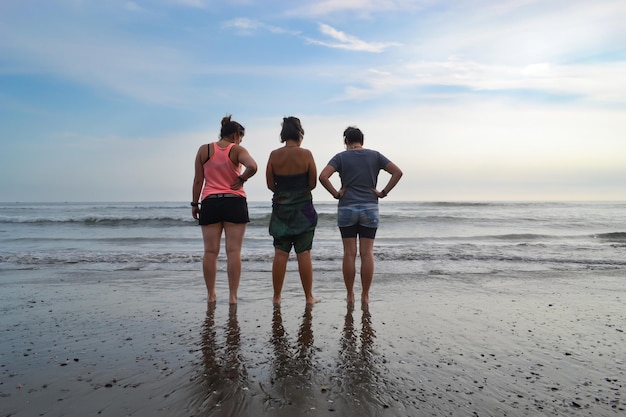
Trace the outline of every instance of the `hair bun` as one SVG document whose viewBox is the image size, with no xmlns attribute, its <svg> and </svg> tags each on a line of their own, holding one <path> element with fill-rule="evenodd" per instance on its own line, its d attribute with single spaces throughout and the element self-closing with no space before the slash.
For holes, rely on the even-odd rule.
<svg viewBox="0 0 626 417">
<path fill-rule="evenodd" d="M 231 122 L 231 119 L 232 115 L 228 115 L 223 118 L 221 122 L 221 126 L 224 126 Z"/>
</svg>

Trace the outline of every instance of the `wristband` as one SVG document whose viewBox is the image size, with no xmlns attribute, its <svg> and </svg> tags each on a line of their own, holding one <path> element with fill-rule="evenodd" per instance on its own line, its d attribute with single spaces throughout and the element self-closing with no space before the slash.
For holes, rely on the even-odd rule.
<svg viewBox="0 0 626 417">
<path fill-rule="evenodd" d="M 199 205 L 199 203 L 192 202 L 189 204 L 193 207 L 198 207 Z"/>
<path fill-rule="evenodd" d="M 381 191 L 381 193 L 382 197 L 386 197 L 388 194 L 384 189 Z"/>
</svg>

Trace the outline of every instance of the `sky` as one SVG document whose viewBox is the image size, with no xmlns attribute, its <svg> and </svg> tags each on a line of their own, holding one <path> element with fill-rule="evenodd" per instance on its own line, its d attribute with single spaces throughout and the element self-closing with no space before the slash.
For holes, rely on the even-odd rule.
<svg viewBox="0 0 626 417">
<path fill-rule="evenodd" d="M 312 151 L 320 172 L 333 155 L 344 150 L 342 132 L 348 126 L 360 127 L 365 136 L 365 147 L 380 151 L 404 171 L 403 178 L 387 199 L 399 201 L 504 201 L 626 200 L 626 2 L 622 0 L 298 0 L 0 0 L 0 201 L 191 201 L 194 156 L 201 145 L 218 139 L 221 118 L 229 114 L 247 128 L 243 144 L 259 165 L 259 173 L 245 184 L 249 201 L 269 201 L 272 193 L 266 188 L 265 169 L 269 153 L 278 147 L 282 117 L 300 117 L 305 131 L 303 146 Z M 313 191 L 315 200 L 333 200 L 320 185 Z M 383 172 L 378 180 L 381 189 L 390 176 Z"/>
</svg>

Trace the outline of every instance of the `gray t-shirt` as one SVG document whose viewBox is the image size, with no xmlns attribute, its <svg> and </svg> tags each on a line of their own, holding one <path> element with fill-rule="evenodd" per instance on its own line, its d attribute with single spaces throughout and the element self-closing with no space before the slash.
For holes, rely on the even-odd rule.
<svg viewBox="0 0 626 417">
<path fill-rule="evenodd" d="M 344 151 L 335 155 L 328 163 L 339 173 L 341 180 L 342 188 L 345 188 L 344 196 L 339 200 L 339 206 L 344 206 L 359 203 L 378 203 L 378 198 L 371 188 L 376 188 L 379 171 L 392 161 L 377 151 L 369 149 L 357 149 Z"/>
</svg>

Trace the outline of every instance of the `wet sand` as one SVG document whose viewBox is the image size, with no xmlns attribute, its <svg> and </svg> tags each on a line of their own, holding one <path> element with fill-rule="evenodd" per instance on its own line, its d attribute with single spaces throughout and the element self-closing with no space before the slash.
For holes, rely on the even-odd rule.
<svg viewBox="0 0 626 417">
<path fill-rule="evenodd" d="M 317 274 L 316 294 L 323 302 L 306 308 L 296 272 L 289 271 L 280 308 L 272 306 L 269 273 L 244 272 L 237 308 L 227 305 L 226 276 L 218 276 L 218 304 L 208 307 L 199 273 L 131 271 L 102 272 L 29 270 L 0 272 L 0 416 L 349 416 L 614 416 L 626 414 L 626 315 L 623 271 L 590 271 L 465 276 L 376 275 L 369 306 L 347 305 L 339 272 Z"/>
</svg>

